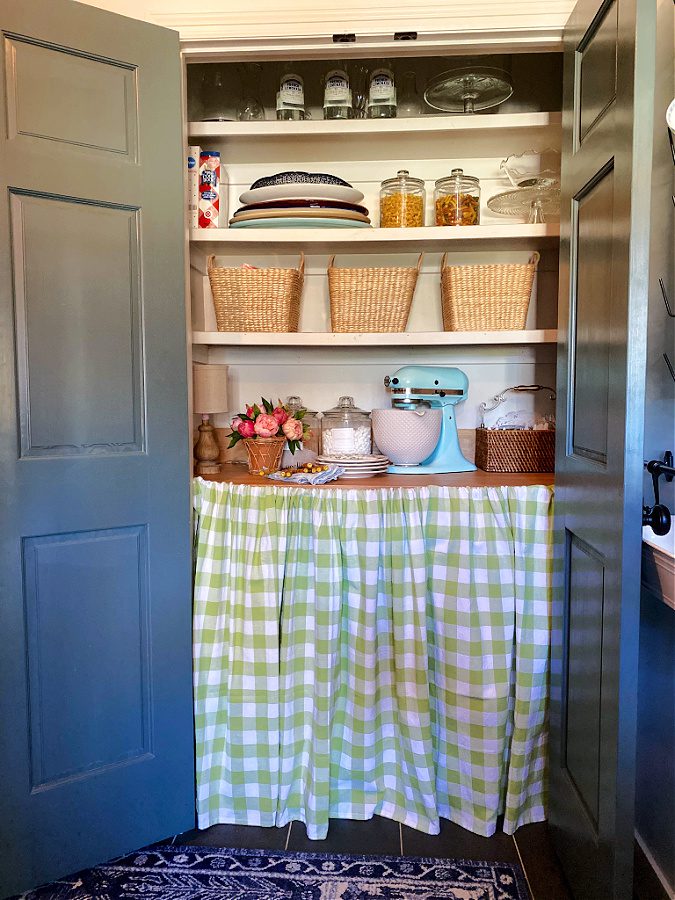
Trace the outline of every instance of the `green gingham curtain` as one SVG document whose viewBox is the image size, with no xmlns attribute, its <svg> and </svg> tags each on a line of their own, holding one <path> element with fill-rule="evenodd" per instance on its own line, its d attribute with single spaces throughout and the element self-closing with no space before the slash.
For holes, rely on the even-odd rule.
<svg viewBox="0 0 675 900">
<path fill-rule="evenodd" d="M 294 819 L 306 823 L 309 838 L 325 838 L 330 818 L 366 819 L 377 813 L 435 835 L 442 816 L 480 835 L 491 836 L 502 813 L 505 832 L 545 817 L 548 677 L 551 620 L 552 542 L 552 490 L 546 486 L 470 488 L 326 489 L 221 484 L 194 480 L 197 534 L 194 621 L 194 670 L 198 827 L 221 823 L 281 826 Z"/>
</svg>

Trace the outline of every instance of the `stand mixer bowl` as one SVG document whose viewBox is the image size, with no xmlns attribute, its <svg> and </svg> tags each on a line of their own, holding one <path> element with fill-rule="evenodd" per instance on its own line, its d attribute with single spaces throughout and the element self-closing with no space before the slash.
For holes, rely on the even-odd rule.
<svg viewBox="0 0 675 900">
<path fill-rule="evenodd" d="M 374 441 L 381 452 L 387 456 L 393 464 L 416 466 L 431 455 L 439 440 L 443 413 L 441 409 L 433 409 L 426 406 L 419 406 L 415 409 L 402 409 L 390 408 L 374 409 L 371 414 Z"/>
</svg>

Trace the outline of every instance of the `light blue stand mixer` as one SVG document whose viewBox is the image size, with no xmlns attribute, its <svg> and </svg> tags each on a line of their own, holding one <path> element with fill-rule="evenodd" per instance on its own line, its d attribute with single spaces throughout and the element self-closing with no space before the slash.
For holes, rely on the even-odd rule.
<svg viewBox="0 0 675 900">
<path fill-rule="evenodd" d="M 430 456 L 417 465 L 392 465 L 387 470 L 392 473 L 412 474 L 466 472 L 476 470 L 476 466 L 464 457 L 460 448 L 454 410 L 454 406 L 468 397 L 468 377 L 460 369 L 453 367 L 411 365 L 400 368 L 391 376 L 385 376 L 384 385 L 390 390 L 392 406 L 399 409 L 410 410 L 423 406 L 442 410 L 441 430 L 437 445 Z"/>
</svg>

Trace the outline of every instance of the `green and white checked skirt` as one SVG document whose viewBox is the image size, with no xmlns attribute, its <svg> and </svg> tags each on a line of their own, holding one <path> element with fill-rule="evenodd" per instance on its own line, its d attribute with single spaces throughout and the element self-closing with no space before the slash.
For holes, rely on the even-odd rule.
<svg viewBox="0 0 675 900">
<path fill-rule="evenodd" d="M 442 816 L 480 835 L 491 836 L 502 813 L 505 832 L 545 817 L 549 654 L 551 640 L 552 534 L 552 490 L 546 486 L 478 488 L 321 489 L 220 484 L 194 480 L 194 503 L 197 516 L 194 618 L 194 669 L 198 827 L 221 823 L 281 826 L 294 819 L 306 823 L 309 838 L 325 838 L 330 818 L 368 819 L 376 813 L 435 835 Z"/>
</svg>

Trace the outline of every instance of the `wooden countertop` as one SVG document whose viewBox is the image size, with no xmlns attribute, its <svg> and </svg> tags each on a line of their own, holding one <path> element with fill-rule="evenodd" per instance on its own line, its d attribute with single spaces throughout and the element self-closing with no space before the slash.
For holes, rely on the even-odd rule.
<svg viewBox="0 0 675 900">
<path fill-rule="evenodd" d="M 554 473 L 529 473 L 521 474 L 499 473 L 489 473 L 481 470 L 465 473 L 458 473 L 419 475 L 407 475 L 389 474 L 360 479 L 336 480 L 323 485 L 301 485 L 290 482 L 279 482 L 249 473 L 245 465 L 229 464 L 222 464 L 220 474 L 200 476 L 206 481 L 225 482 L 244 485 L 268 486 L 274 485 L 303 488 L 309 487 L 350 489 L 357 488 L 380 489 L 404 487 L 422 487 L 429 486 L 462 487 L 518 486 L 529 485 L 554 485 Z"/>
</svg>

